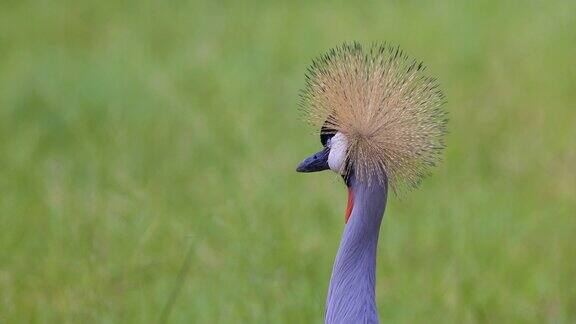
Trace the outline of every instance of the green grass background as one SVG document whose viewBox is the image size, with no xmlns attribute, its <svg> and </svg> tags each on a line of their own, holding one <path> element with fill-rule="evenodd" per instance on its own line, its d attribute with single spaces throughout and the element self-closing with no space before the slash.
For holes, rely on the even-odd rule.
<svg viewBox="0 0 576 324">
<path fill-rule="evenodd" d="M 329 173 L 306 175 L 294 173 L 297 162 L 319 148 L 319 141 L 299 118 L 297 103 L 305 69 L 322 51 L 346 41 L 389 41 L 400 45 L 410 54 L 425 61 L 447 95 L 450 120 L 445 161 L 416 193 L 390 199 L 378 247 L 377 300 L 382 321 L 400 323 L 568 323 L 576 321 L 576 3 L 572 1 L 397 1 L 351 2 L 151 1 L 0 1 L 0 323 L 147 323 L 160 321 L 162 311 L 168 309 L 168 323 L 317 323 L 323 320 L 325 292 L 343 225 L 346 191 L 337 176 Z"/>
</svg>

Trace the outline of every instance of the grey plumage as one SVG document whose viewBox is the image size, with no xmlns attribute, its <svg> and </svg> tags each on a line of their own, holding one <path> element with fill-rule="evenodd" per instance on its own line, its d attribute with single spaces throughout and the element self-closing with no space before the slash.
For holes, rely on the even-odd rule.
<svg viewBox="0 0 576 324">
<path fill-rule="evenodd" d="M 354 208 L 349 221 L 345 228 L 334 264 L 326 302 L 325 322 L 330 324 L 341 323 L 378 323 L 378 317 L 375 298 L 375 278 L 377 246 L 380 227 L 386 205 L 387 192 L 385 180 L 383 184 L 377 182 L 370 185 L 357 181 L 353 175 L 350 180 L 351 188 L 354 192 L 355 198 Z"/>
</svg>

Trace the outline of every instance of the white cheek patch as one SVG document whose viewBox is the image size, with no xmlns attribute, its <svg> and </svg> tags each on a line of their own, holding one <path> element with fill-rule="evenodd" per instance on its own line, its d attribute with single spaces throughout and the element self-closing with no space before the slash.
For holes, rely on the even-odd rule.
<svg viewBox="0 0 576 324">
<path fill-rule="evenodd" d="M 346 136 L 338 131 L 331 139 L 330 144 L 330 152 L 328 158 L 328 164 L 331 170 L 340 174 L 344 174 L 345 170 L 345 162 L 347 154 L 348 145 Z"/>
</svg>

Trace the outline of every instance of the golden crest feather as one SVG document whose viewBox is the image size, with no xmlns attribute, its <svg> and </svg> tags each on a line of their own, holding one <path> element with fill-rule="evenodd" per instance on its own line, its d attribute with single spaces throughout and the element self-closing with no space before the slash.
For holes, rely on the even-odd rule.
<svg viewBox="0 0 576 324">
<path fill-rule="evenodd" d="M 406 189 L 416 187 L 420 182 L 440 160 L 446 131 L 446 114 L 443 108 L 445 101 L 436 79 L 426 74 L 424 65 L 403 53 L 399 48 L 388 45 L 373 45 L 366 50 L 357 42 L 350 44 L 344 44 L 331 50 L 314 61 L 307 71 L 305 88 L 301 91 L 301 107 L 309 123 L 323 132 L 341 132 L 348 139 L 347 161 L 348 172 L 355 172 L 356 177 L 364 181 L 388 181 L 394 192 L 398 194 Z"/>
</svg>

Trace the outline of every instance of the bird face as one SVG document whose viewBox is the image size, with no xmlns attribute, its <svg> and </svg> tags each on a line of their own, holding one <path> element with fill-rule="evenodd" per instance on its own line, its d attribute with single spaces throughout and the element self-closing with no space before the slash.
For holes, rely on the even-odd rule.
<svg viewBox="0 0 576 324">
<path fill-rule="evenodd" d="M 322 133 L 321 136 L 321 141 L 324 147 L 322 150 L 307 158 L 298 165 L 296 172 L 316 172 L 329 169 L 341 175 L 344 175 L 346 170 L 346 161 L 348 145 L 346 136 L 343 133 L 337 132 L 332 134 Z"/>
</svg>

